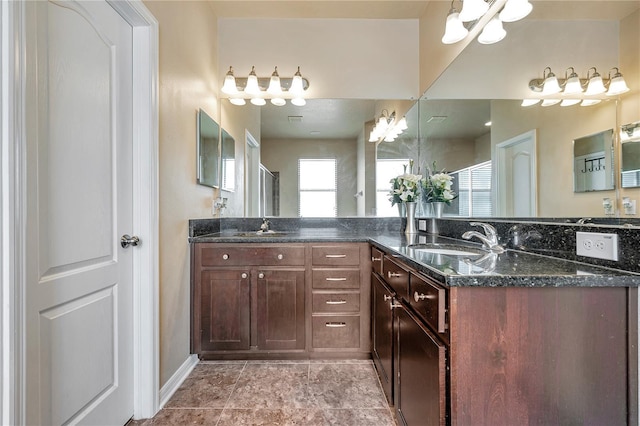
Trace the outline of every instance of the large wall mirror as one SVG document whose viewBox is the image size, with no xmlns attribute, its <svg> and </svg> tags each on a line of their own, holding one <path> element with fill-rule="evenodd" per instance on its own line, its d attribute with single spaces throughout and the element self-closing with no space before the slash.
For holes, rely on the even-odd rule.
<svg viewBox="0 0 640 426">
<path fill-rule="evenodd" d="M 220 153 L 219 139 L 220 127 L 214 120 L 201 109 L 197 112 L 197 183 L 206 186 L 217 188 L 219 185 L 219 175 Z"/>
<path fill-rule="evenodd" d="M 298 161 L 302 158 L 336 158 L 336 195 L 338 216 L 392 216 L 398 214 L 387 199 L 388 175 L 403 171 L 397 168 L 386 175 L 377 172 L 384 161 L 400 164 L 413 158 L 421 169 L 436 160 L 438 168 L 453 172 L 472 168 L 481 165 L 490 170 L 488 180 L 478 187 L 475 195 L 488 201 L 489 208 L 478 215 L 476 210 L 470 216 L 521 217 L 497 207 L 498 190 L 495 186 L 496 147 L 519 135 L 532 134 L 535 139 L 535 184 L 536 208 L 529 216 L 543 218 L 606 217 L 601 205 L 603 196 L 615 199 L 618 195 L 611 179 L 600 191 L 574 192 L 574 140 L 618 128 L 623 119 L 620 111 L 625 109 L 624 102 L 637 103 L 639 89 L 632 66 L 628 71 L 631 92 L 618 98 L 608 98 L 596 105 L 584 106 L 521 107 L 521 100 L 528 95 L 528 80 L 539 77 L 545 67 L 551 65 L 558 76 L 564 73 L 564 67 L 575 66 L 583 75 L 590 66 L 596 66 L 603 75 L 613 66 L 620 66 L 624 75 L 626 64 L 638 62 L 638 49 L 626 49 L 629 42 L 636 43 L 637 32 L 628 32 L 630 25 L 620 25 L 620 20 L 639 11 L 640 3 L 628 1 L 593 1 L 588 8 L 575 8 L 575 2 L 536 2 L 532 18 L 509 25 L 507 37 L 498 44 L 486 46 L 473 41 L 426 92 L 420 100 L 409 102 L 411 106 L 405 109 L 409 127 L 395 142 L 367 143 L 371 123 L 385 106 L 395 101 L 356 99 L 310 99 L 304 107 L 277 107 L 266 105 L 260 109 L 260 160 L 269 170 L 280 173 L 280 216 L 292 217 L 298 216 Z M 597 43 L 579 51 L 570 46 L 576 40 L 598 39 Z M 619 174 L 620 160 L 612 154 L 606 160 L 611 166 L 609 172 Z M 458 205 L 448 214 L 463 214 Z M 631 150 L 633 145 L 629 144 L 623 151 Z M 629 158 L 625 163 L 634 168 Z"/>
</svg>

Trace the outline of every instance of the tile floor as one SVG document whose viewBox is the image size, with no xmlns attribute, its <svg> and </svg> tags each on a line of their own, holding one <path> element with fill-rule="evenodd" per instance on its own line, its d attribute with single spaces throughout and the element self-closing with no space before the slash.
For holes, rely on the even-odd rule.
<svg viewBox="0 0 640 426">
<path fill-rule="evenodd" d="M 395 426 L 396 422 L 384 396 L 372 362 L 356 360 L 342 361 L 313 361 L 204 361 L 199 363 L 166 405 L 153 419 L 129 422 L 128 426 L 173 425 L 210 425 L 214 426 L 245 425 L 361 426 Z"/>
</svg>

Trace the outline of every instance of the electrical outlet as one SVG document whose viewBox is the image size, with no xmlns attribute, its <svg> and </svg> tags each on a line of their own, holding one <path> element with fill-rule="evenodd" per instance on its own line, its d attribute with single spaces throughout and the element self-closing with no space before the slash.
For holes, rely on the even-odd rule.
<svg viewBox="0 0 640 426">
<path fill-rule="evenodd" d="M 576 255 L 609 260 L 618 261 L 618 235 L 613 233 L 577 232 L 576 235 Z"/>
<path fill-rule="evenodd" d="M 419 219 L 418 222 L 418 227 L 419 231 L 427 231 L 427 221 L 423 219 Z"/>
</svg>

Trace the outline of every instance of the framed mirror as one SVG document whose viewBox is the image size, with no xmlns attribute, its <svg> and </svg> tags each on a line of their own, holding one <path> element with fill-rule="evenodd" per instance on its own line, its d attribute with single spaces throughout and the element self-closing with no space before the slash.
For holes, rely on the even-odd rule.
<svg viewBox="0 0 640 426">
<path fill-rule="evenodd" d="M 197 112 L 197 183 L 201 185 L 218 188 L 220 177 L 219 171 L 220 155 L 219 156 L 220 148 L 219 140 L 220 127 L 214 120 L 201 109 Z"/>
<path fill-rule="evenodd" d="M 611 190 L 615 188 L 614 180 L 613 129 L 610 129 L 580 138 L 574 140 L 574 193 L 594 191 Z"/>
<path fill-rule="evenodd" d="M 620 138 L 621 144 L 621 186 L 625 188 L 640 187 L 640 121 L 621 126 Z"/>
<path fill-rule="evenodd" d="M 231 192 L 235 191 L 235 140 L 226 130 L 222 129 L 221 136 L 221 189 L 227 191 Z"/>
</svg>

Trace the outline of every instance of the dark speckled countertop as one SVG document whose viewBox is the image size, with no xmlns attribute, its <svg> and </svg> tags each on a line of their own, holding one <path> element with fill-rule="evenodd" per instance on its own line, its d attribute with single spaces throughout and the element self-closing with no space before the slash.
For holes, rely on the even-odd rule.
<svg viewBox="0 0 640 426">
<path fill-rule="evenodd" d="M 410 240 L 391 222 L 378 222 L 355 226 L 334 226 L 330 223 L 315 223 L 310 227 L 280 226 L 281 231 L 268 235 L 260 235 L 255 232 L 256 224 L 252 222 L 246 229 L 237 225 L 229 229 L 195 226 L 191 223 L 189 242 L 194 243 L 202 242 L 229 243 L 356 242 L 368 242 L 393 255 L 406 264 L 448 286 L 496 286 L 551 287 L 584 286 L 590 287 L 619 286 L 640 287 L 640 274 L 516 250 L 508 250 L 501 254 L 480 251 L 480 245 L 462 240 L 425 234 L 414 235 Z M 445 245 L 453 244 L 468 247 L 478 253 L 473 255 L 452 255 L 424 252 L 411 246 L 423 243 Z"/>
</svg>

